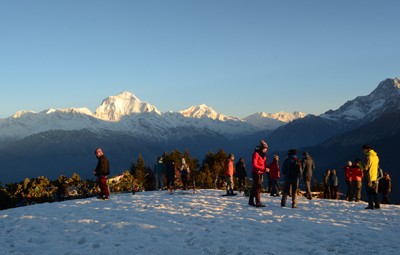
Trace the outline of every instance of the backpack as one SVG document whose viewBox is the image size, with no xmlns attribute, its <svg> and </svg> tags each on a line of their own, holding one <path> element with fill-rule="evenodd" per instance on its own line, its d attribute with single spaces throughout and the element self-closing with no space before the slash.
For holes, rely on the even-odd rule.
<svg viewBox="0 0 400 255">
<path fill-rule="evenodd" d="M 292 159 L 289 167 L 289 171 L 288 175 L 289 179 L 298 179 L 301 173 L 301 169 L 300 162 L 298 159 Z"/>
<path fill-rule="evenodd" d="M 380 182 L 378 181 L 384 177 L 383 170 L 378 166 L 377 181 Z"/>
</svg>

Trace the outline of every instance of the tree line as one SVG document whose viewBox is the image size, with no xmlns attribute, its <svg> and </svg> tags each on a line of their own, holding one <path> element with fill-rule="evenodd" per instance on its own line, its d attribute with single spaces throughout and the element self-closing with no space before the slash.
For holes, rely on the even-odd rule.
<svg viewBox="0 0 400 255">
<path fill-rule="evenodd" d="M 78 173 L 73 173 L 71 177 L 67 177 L 62 174 L 57 180 L 50 180 L 43 176 L 31 179 L 27 178 L 23 181 L 16 183 L 10 183 L 3 185 L 0 181 L 0 210 L 39 203 L 53 202 L 62 201 L 68 199 L 73 199 L 90 197 L 98 195 L 98 187 L 96 181 L 90 179 L 82 180 Z M 183 153 L 178 150 L 174 150 L 170 152 L 165 152 L 162 156 L 164 160 L 174 162 L 176 174 L 176 184 L 178 187 L 182 184 L 180 179 L 179 168 L 183 157 L 190 168 L 190 179 L 195 182 L 198 187 L 203 189 L 212 188 L 222 188 L 224 177 L 224 165 L 227 159 L 228 155 L 222 148 L 217 153 L 211 152 L 207 153 L 202 162 L 191 156 L 187 149 Z M 140 154 L 137 159 L 132 161 L 129 168 L 121 173 L 112 174 L 108 180 L 110 191 L 115 193 L 122 192 L 134 192 L 146 190 L 155 190 L 155 180 L 153 171 L 153 166 L 156 160 L 148 165 Z"/>
</svg>

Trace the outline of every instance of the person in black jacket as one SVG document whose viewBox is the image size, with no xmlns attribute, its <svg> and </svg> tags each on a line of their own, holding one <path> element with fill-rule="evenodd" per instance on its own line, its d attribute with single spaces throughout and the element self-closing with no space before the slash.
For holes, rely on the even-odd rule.
<svg viewBox="0 0 400 255">
<path fill-rule="evenodd" d="M 390 176 L 386 171 L 383 175 L 384 176 L 383 178 L 379 180 L 379 192 L 380 192 L 382 196 L 382 200 L 381 203 L 384 204 L 390 204 L 390 195 L 392 188 L 392 184 Z"/>
<path fill-rule="evenodd" d="M 94 174 L 97 178 L 98 185 L 100 189 L 100 193 L 98 197 L 99 199 L 108 200 L 109 195 L 109 191 L 107 183 L 107 179 L 110 172 L 109 162 L 107 158 L 103 153 L 102 149 L 98 147 L 95 151 L 95 154 L 98 159 L 98 162 L 96 168 L 93 172 Z"/>
<path fill-rule="evenodd" d="M 164 159 L 166 159 L 166 173 L 167 183 L 169 191 L 169 195 L 170 193 L 172 195 L 173 190 L 175 185 L 174 186 L 175 176 L 175 162 L 170 158 L 165 156 Z"/>
<path fill-rule="evenodd" d="M 238 189 L 240 193 L 242 189 L 242 185 L 244 188 L 243 187 L 244 191 L 246 187 L 246 181 L 247 173 L 245 163 L 243 158 L 240 158 L 238 162 L 236 163 L 235 168 L 236 172 L 236 176 L 238 179 Z"/>
</svg>

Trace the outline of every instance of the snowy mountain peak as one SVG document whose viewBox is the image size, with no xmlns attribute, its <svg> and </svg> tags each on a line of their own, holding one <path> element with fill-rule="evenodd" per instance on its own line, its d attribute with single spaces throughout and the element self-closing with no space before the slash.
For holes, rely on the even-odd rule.
<svg viewBox="0 0 400 255">
<path fill-rule="evenodd" d="M 306 114 L 302 112 L 296 112 L 290 113 L 282 112 L 283 111 L 276 113 L 271 113 L 259 112 L 249 116 L 244 119 L 247 122 L 251 124 L 256 127 L 270 129 L 274 129 L 292 121 L 296 119 L 303 118 L 307 115 Z"/>
<path fill-rule="evenodd" d="M 153 112 L 159 114 L 161 114 L 156 107 L 147 103 L 143 102 L 136 96 L 129 92 L 123 92 L 115 96 L 111 96 L 103 100 L 101 106 L 97 108 L 94 115 L 98 118 L 103 120 L 114 121 L 118 121 L 124 116 L 130 115 L 136 113 Z"/>
<path fill-rule="evenodd" d="M 33 114 L 35 113 L 34 111 L 26 110 L 20 110 L 22 111 L 18 111 L 11 117 L 15 119 L 20 118 L 25 115 L 29 114 Z"/>
<path fill-rule="evenodd" d="M 204 104 L 203 104 L 196 106 L 192 106 L 184 110 L 180 111 L 179 111 L 183 116 L 193 118 L 208 118 L 216 120 L 224 121 L 229 120 L 235 118 L 228 117 L 228 116 L 217 113 L 214 109 Z"/>
<path fill-rule="evenodd" d="M 282 122 L 287 123 L 296 119 L 300 118 L 304 118 L 306 115 L 305 113 L 301 112 L 297 112 L 289 113 L 281 111 L 282 112 L 273 113 L 269 113 L 261 112 L 251 115 L 245 118 L 248 119 L 252 117 L 255 118 L 255 117 L 264 118 L 269 118 L 281 121 Z"/>
<path fill-rule="evenodd" d="M 85 107 L 81 108 L 65 108 L 57 109 L 51 108 L 43 111 L 41 112 L 47 114 L 58 113 L 68 113 L 79 114 L 83 114 L 91 116 L 94 114 L 87 108 Z"/>
<path fill-rule="evenodd" d="M 352 100 L 347 102 L 338 109 L 336 110 L 331 110 L 321 115 L 321 117 L 334 120 L 353 121 L 358 121 L 363 120 L 367 118 L 374 119 L 387 112 L 392 112 L 400 109 L 400 88 L 399 81 L 396 77 L 395 79 L 387 79 L 381 82 L 373 92 L 366 96 L 359 96 Z"/>
</svg>

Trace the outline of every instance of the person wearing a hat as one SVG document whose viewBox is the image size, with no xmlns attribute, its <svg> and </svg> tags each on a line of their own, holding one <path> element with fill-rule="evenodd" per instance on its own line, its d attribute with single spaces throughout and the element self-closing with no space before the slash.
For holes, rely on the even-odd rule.
<svg viewBox="0 0 400 255">
<path fill-rule="evenodd" d="M 235 169 L 234 168 L 234 156 L 231 152 L 228 156 L 228 158 L 225 165 L 226 186 L 226 195 L 228 196 L 232 196 L 236 195 L 233 191 L 234 186 L 234 182 L 233 177 Z"/>
<path fill-rule="evenodd" d="M 257 146 L 252 156 L 252 173 L 253 183 L 252 188 L 250 193 L 249 204 L 249 205 L 259 207 L 264 207 L 266 206 L 262 204 L 260 200 L 261 192 L 261 179 L 262 175 L 266 172 L 269 172 L 269 168 L 267 166 L 267 160 L 266 153 L 268 149 L 268 145 L 265 141 L 261 140 L 259 146 Z M 254 203 L 254 199 L 256 200 Z"/>
<path fill-rule="evenodd" d="M 98 160 L 98 162 L 96 168 L 93 172 L 96 177 L 97 177 L 98 185 L 100 189 L 100 193 L 98 197 L 99 199 L 108 200 L 109 195 L 109 191 L 107 183 L 107 179 L 110 172 L 109 162 L 107 158 L 103 153 L 102 149 L 98 147 L 95 151 L 95 154 Z"/>
<path fill-rule="evenodd" d="M 274 155 L 273 160 L 269 165 L 270 173 L 269 171 L 271 183 L 271 191 L 270 196 L 277 196 L 281 195 L 279 193 L 278 181 L 280 177 L 279 157 L 278 155 Z"/>
<path fill-rule="evenodd" d="M 288 151 L 288 156 L 283 163 L 282 172 L 284 176 L 284 188 L 282 197 L 281 202 L 281 207 L 286 207 L 286 203 L 288 194 L 291 188 L 292 200 L 292 208 L 296 208 L 298 184 L 299 184 L 299 180 L 302 174 L 302 166 L 300 162 L 297 157 L 297 151 L 293 149 Z"/>
</svg>

